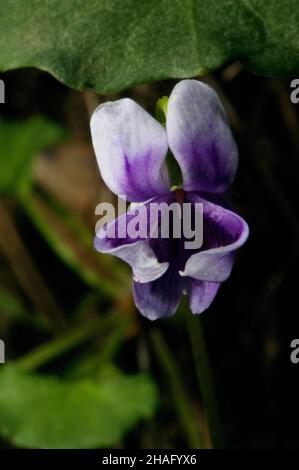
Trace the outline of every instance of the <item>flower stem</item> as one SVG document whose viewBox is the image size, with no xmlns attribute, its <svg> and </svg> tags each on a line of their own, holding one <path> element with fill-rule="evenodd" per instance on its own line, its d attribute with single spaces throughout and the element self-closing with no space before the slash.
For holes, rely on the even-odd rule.
<svg viewBox="0 0 299 470">
<path fill-rule="evenodd" d="M 174 405 L 180 424 L 181 428 L 184 433 L 187 442 L 191 449 L 200 449 L 204 448 L 204 443 L 202 437 L 202 429 L 198 425 L 194 419 L 194 412 L 193 405 L 187 392 L 184 385 L 181 374 L 178 368 L 177 363 L 172 353 L 160 332 L 156 330 L 151 335 L 152 342 L 155 352 L 169 384 Z"/>
<path fill-rule="evenodd" d="M 213 379 L 204 337 L 203 329 L 201 323 L 201 319 L 197 316 L 192 315 L 189 310 L 186 313 L 188 329 L 192 347 L 193 354 L 199 386 L 202 394 L 204 408 L 207 416 L 211 439 L 213 448 L 223 448 L 224 446 L 223 438 L 220 423 L 217 403 Z"/>
</svg>

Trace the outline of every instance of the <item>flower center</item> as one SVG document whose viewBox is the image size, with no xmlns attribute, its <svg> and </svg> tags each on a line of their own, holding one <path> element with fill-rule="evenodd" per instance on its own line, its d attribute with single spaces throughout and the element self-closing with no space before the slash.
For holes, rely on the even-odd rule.
<svg viewBox="0 0 299 470">
<path fill-rule="evenodd" d="M 183 188 L 175 188 L 174 191 L 176 197 L 177 203 L 178 201 L 181 205 L 184 201 L 184 192 Z"/>
</svg>

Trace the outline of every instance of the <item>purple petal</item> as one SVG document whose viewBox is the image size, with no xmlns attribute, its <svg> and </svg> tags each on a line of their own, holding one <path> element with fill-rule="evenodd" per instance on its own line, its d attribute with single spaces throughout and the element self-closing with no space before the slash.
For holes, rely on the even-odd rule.
<svg viewBox="0 0 299 470">
<path fill-rule="evenodd" d="M 168 147 L 166 133 L 162 126 L 136 103 L 130 99 L 125 98 L 114 102 L 107 102 L 97 108 L 91 117 L 91 131 L 93 144 L 101 174 L 108 187 L 117 195 L 125 195 L 128 200 L 136 202 L 145 201 L 155 196 L 167 194 L 169 190 L 169 182 L 165 164 L 165 158 Z"/>
<path fill-rule="evenodd" d="M 205 282 L 193 279 L 189 279 L 188 284 L 187 291 L 189 295 L 189 303 L 191 310 L 193 314 L 199 314 L 206 310 L 210 306 L 216 295 L 221 284 L 219 283 Z"/>
<path fill-rule="evenodd" d="M 131 267 L 133 272 L 133 279 L 141 283 L 146 283 L 154 280 L 160 277 L 168 270 L 169 262 L 159 262 L 157 257 L 146 238 L 142 238 L 138 237 L 132 238 L 125 236 L 121 238 L 120 234 L 126 234 L 125 230 L 128 224 L 136 214 L 134 209 L 114 220 L 100 230 L 94 240 L 94 244 L 97 251 L 113 255 L 128 263 Z M 158 197 L 152 201 L 159 200 Z"/>
<path fill-rule="evenodd" d="M 192 202 L 203 202 L 204 230 L 203 234 L 204 238 L 204 244 L 200 251 L 190 256 L 185 265 L 185 269 L 179 273 L 183 276 L 186 276 L 203 281 L 216 282 L 223 282 L 229 277 L 233 264 L 235 252 L 238 248 L 244 244 L 248 236 L 249 230 L 245 221 L 238 215 L 231 211 L 213 203 L 203 199 L 194 193 L 188 193 L 188 199 Z"/>
<path fill-rule="evenodd" d="M 159 318 L 173 316 L 179 305 L 185 282 L 178 274 L 176 270 L 170 267 L 166 273 L 158 279 L 148 283 L 144 284 L 136 282 L 133 283 L 133 289 L 135 305 L 142 315 L 151 320 L 155 320 Z"/>
<path fill-rule="evenodd" d="M 171 150 L 178 162 L 182 172 L 185 191 L 202 191 L 214 193 L 221 193 L 228 189 L 235 176 L 238 160 L 238 152 L 225 111 L 216 93 L 208 86 L 201 82 L 194 80 L 183 80 L 175 86 L 169 98 L 166 125 L 168 141 Z"/>
</svg>

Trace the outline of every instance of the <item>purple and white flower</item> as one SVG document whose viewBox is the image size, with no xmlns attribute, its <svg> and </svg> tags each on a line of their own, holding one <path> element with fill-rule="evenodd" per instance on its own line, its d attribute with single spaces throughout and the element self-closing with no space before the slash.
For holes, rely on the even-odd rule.
<svg viewBox="0 0 299 470">
<path fill-rule="evenodd" d="M 188 293 L 191 311 L 196 315 L 207 309 L 215 297 L 220 285 L 230 275 L 236 251 L 248 238 L 248 226 L 242 218 L 225 206 L 222 197 L 234 180 L 238 162 L 238 153 L 223 106 L 216 94 L 210 87 L 196 80 L 183 80 L 175 86 L 169 98 L 165 128 L 134 101 L 127 98 L 105 103 L 96 109 L 91 120 L 92 140 L 101 174 L 108 187 L 118 196 L 125 195 L 128 200 L 134 203 L 142 203 L 147 207 L 149 203 L 162 201 L 170 204 L 175 201 L 203 204 L 203 244 L 199 250 L 186 249 L 182 239 L 172 238 L 151 238 L 149 226 L 148 236 L 141 238 L 109 237 L 109 230 L 115 234 L 119 225 L 129 223 L 135 213 L 135 205 L 125 214 L 111 222 L 106 229 L 106 234 L 95 238 L 95 246 L 98 251 L 116 256 L 127 262 L 132 267 L 134 299 L 138 310 L 146 317 L 152 320 L 174 314 L 184 293 Z M 181 190 L 171 188 L 166 162 L 167 151 L 172 153 L 180 168 L 183 182 Z"/>
</svg>

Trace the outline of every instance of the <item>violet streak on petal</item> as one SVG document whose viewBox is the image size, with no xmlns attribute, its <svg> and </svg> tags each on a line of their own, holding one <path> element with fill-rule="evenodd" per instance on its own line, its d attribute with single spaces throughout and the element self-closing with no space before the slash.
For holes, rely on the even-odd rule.
<svg viewBox="0 0 299 470">
<path fill-rule="evenodd" d="M 225 111 L 216 93 L 208 86 L 201 82 L 194 80 L 185 80 L 178 83 L 174 88 L 169 98 L 166 127 L 169 146 L 181 169 L 183 177 L 183 183 L 185 191 L 201 191 L 215 193 L 221 193 L 227 190 L 235 176 L 238 160 L 238 151 L 232 135 Z"/>
<path fill-rule="evenodd" d="M 166 133 L 163 127 L 141 107 L 130 99 L 125 98 L 114 102 L 107 102 L 97 108 L 91 117 L 91 131 L 93 144 L 102 178 L 107 185 L 116 195 L 125 195 L 129 201 L 138 202 L 146 201 L 152 197 L 169 193 L 169 182 L 165 164 L 165 159 L 168 147 Z"/>
</svg>

